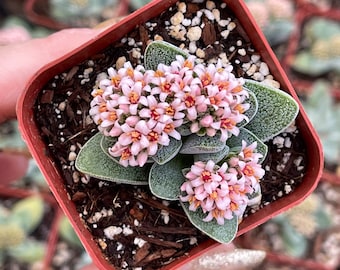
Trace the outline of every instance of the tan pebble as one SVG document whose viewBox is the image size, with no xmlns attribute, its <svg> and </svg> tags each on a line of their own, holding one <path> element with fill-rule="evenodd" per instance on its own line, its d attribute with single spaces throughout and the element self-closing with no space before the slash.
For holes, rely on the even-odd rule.
<svg viewBox="0 0 340 270">
<path fill-rule="evenodd" d="M 123 67 L 126 62 L 127 61 L 125 56 L 121 56 L 123 57 L 119 57 L 116 62 L 116 69 L 119 69 Z"/>
<path fill-rule="evenodd" d="M 202 33 L 202 29 L 198 26 L 193 26 L 195 27 L 190 27 L 187 33 L 187 36 L 190 41 L 198 41 L 201 37 Z"/>
<path fill-rule="evenodd" d="M 184 16 L 182 12 L 178 12 L 170 18 L 170 20 L 171 24 L 175 26 L 181 24 L 184 18 Z"/>
</svg>

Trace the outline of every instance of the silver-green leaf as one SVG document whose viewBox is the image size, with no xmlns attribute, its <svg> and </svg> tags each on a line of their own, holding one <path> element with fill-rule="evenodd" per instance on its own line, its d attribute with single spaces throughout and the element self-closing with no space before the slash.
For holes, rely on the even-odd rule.
<svg viewBox="0 0 340 270">
<path fill-rule="evenodd" d="M 251 80 L 245 80 L 245 87 L 254 93 L 257 99 L 259 108 L 255 116 L 250 123 L 244 126 L 249 130 L 255 134 L 260 140 L 265 141 L 270 139 L 281 132 L 290 125 L 291 125 L 297 116 L 299 111 L 299 105 L 290 95 L 279 89 Z"/>
<path fill-rule="evenodd" d="M 249 96 L 245 101 L 245 103 L 249 103 L 250 105 L 249 109 L 243 113 L 245 114 L 243 115 L 247 116 L 248 120 L 248 122 L 245 120 L 244 120 L 236 125 L 239 127 L 240 127 L 244 126 L 254 118 L 258 110 L 258 102 L 256 97 L 254 93 L 250 91 L 247 92 L 249 92 Z"/>
<path fill-rule="evenodd" d="M 207 135 L 203 136 L 199 136 L 195 134 L 192 134 L 186 138 L 180 151 L 181 154 L 191 154 L 212 153 L 216 153 L 220 151 L 224 148 L 226 144 L 220 140 L 220 136 L 216 135 L 212 137 Z"/>
<path fill-rule="evenodd" d="M 157 152 L 152 158 L 155 162 L 161 165 L 164 164 L 173 158 L 177 155 L 182 146 L 182 142 L 181 140 L 177 140 L 171 137 L 170 136 L 170 141 L 169 145 L 160 147 Z"/>
<path fill-rule="evenodd" d="M 194 155 L 194 161 L 207 161 L 211 160 L 215 162 L 213 163 L 217 163 L 224 159 L 228 154 L 230 149 L 229 148 L 226 144 L 222 150 L 215 153 L 205 153 Z"/>
<path fill-rule="evenodd" d="M 162 41 L 152 41 L 146 48 L 144 55 L 144 65 L 146 69 L 151 70 L 157 70 L 158 65 L 161 63 L 166 65 L 170 65 L 174 60 L 175 62 L 177 54 L 178 55 L 182 55 L 185 59 L 189 55 L 178 47 L 166 42 Z"/>
<path fill-rule="evenodd" d="M 189 209 L 189 203 L 180 202 L 183 208 L 191 223 L 197 228 L 216 241 L 225 244 L 230 243 L 235 237 L 238 230 L 238 218 L 234 217 L 230 220 L 225 220 L 224 225 L 220 225 L 214 220 L 207 222 L 203 221 L 203 220 L 207 214 L 204 214 L 200 207 L 195 212 L 190 210 Z"/>
<path fill-rule="evenodd" d="M 178 200 L 180 193 L 180 188 L 182 184 L 186 179 L 182 173 L 182 169 L 186 168 L 189 164 L 180 156 L 178 156 L 163 165 L 161 165 L 154 163 L 150 171 L 149 182 L 149 186 L 152 193 L 159 198 L 167 200 Z"/>
<path fill-rule="evenodd" d="M 242 144 L 242 140 L 246 142 L 248 146 L 254 142 L 257 142 L 257 146 L 256 148 L 257 152 L 263 155 L 263 158 L 259 160 L 262 162 L 265 158 L 267 154 L 268 150 L 268 148 L 266 144 L 265 144 L 256 136 L 250 131 L 245 128 L 240 128 L 240 132 L 238 136 L 234 136 L 230 137 L 227 141 L 227 145 L 230 147 L 231 151 L 237 150 L 235 151 L 240 151 Z M 237 148 L 239 149 L 234 149 Z"/>
<path fill-rule="evenodd" d="M 148 175 L 150 167 L 146 165 L 143 167 L 130 167 L 132 166 L 125 167 L 113 161 L 102 149 L 100 145 L 102 140 L 103 135 L 101 133 L 97 133 L 85 144 L 78 154 L 75 165 L 78 170 L 84 173 L 96 178 L 115 182 L 120 183 L 136 185 L 148 185 Z"/>
</svg>

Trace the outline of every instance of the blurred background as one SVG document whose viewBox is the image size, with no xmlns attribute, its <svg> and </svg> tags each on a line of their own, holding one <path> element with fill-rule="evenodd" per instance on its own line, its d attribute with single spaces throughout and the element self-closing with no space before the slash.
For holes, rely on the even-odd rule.
<svg viewBox="0 0 340 270">
<path fill-rule="evenodd" d="M 340 269 L 340 82 L 340 0 L 245 0 L 248 6 L 265 35 L 296 90 L 309 117 L 321 139 L 325 156 L 325 169 L 321 180 L 316 190 L 300 205 L 275 218 L 237 239 L 233 245 L 240 248 L 257 251 L 265 251 L 267 255 L 259 269 Z M 0 124 L 0 151 L 7 151 L 17 153 L 27 159 L 29 163 L 26 175 L 20 176 L 7 185 L 0 185 L 0 269 L 79 269 L 91 262 L 70 225 L 55 202 L 42 176 L 27 151 L 18 131 L 16 120 Z M 103 21 L 124 16 L 144 5 L 149 1 L 143 0 L 0 0 L 0 46 L 7 45 L 49 35 L 58 30 L 71 27 L 93 27 Z M 4 219 L 11 220 L 11 226 L 5 226 Z M 249 264 L 246 269 L 258 269 Z"/>
</svg>

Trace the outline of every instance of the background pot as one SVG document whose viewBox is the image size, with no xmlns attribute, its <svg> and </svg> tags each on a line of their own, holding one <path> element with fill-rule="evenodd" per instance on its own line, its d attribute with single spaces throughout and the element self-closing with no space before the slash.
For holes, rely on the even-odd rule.
<svg viewBox="0 0 340 270">
<path fill-rule="evenodd" d="M 95 264 L 101 269 L 113 269 L 112 265 L 106 261 L 100 249 L 81 219 L 73 203 L 69 198 L 64 185 L 64 181 L 55 165 L 55 161 L 47 155 L 48 149 L 40 135 L 40 131 L 34 120 L 33 107 L 37 96 L 49 79 L 83 61 L 89 56 L 99 52 L 132 30 L 135 26 L 156 16 L 176 2 L 175 0 L 167 1 L 155 0 L 103 32 L 96 38 L 84 44 L 76 50 L 43 68 L 29 83 L 18 103 L 17 114 L 22 134 L 39 166 L 47 180 L 52 191 L 61 207 L 71 221 L 85 248 L 93 259 Z M 323 161 L 320 143 L 302 107 L 297 120 L 297 125 L 308 149 L 306 149 L 309 159 L 305 176 L 301 185 L 292 193 L 285 197 L 274 202 L 246 218 L 240 225 L 238 235 L 242 234 L 263 223 L 274 216 L 299 203 L 314 190 L 321 175 Z M 299 102 L 297 96 L 270 47 L 242 1 L 226 0 L 227 5 L 235 14 L 256 50 L 261 54 L 262 60 L 266 62 L 275 79 L 281 83 L 281 88 L 289 93 Z M 215 242 L 209 241 L 190 251 L 189 260 L 216 246 Z M 185 260 L 171 264 L 165 269 L 173 269 L 185 263 Z"/>
<path fill-rule="evenodd" d="M 87 25 L 83 24 L 77 25 L 68 24 L 63 21 L 58 19 L 52 15 L 52 6 L 51 1 L 39 0 L 25 0 L 24 11 L 26 16 L 32 23 L 55 30 L 59 30 L 71 27 L 89 27 L 95 25 Z M 117 17 L 124 16 L 128 13 L 129 5 L 129 0 L 119 0 L 112 11 L 109 15 L 113 17 Z M 61 5 L 65 5 L 65 3 L 61 3 Z M 102 9 L 105 11 L 105 8 Z M 100 20 L 101 18 L 97 18 Z"/>
</svg>

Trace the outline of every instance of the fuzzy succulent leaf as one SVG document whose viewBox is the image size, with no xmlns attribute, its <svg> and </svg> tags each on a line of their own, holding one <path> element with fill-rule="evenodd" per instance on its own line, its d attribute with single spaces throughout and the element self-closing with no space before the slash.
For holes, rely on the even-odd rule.
<svg viewBox="0 0 340 270">
<path fill-rule="evenodd" d="M 271 46 L 276 46 L 287 41 L 291 34 L 294 29 L 295 25 L 292 21 L 283 19 L 279 19 L 281 20 L 275 20 L 268 24 L 264 27 L 263 31 L 268 41 Z"/>
<path fill-rule="evenodd" d="M 81 249 L 82 245 L 72 226 L 70 222 L 66 216 L 63 216 L 60 221 L 59 226 L 59 233 L 62 239 L 64 240 L 73 246 L 80 247 Z"/>
<path fill-rule="evenodd" d="M 318 134 L 320 138 L 324 151 L 325 161 L 330 164 L 335 164 L 339 162 L 340 158 L 340 130 L 337 128 L 333 128 L 340 126 L 340 106 L 337 104 L 335 104 L 330 93 L 331 89 L 330 85 L 324 81 L 319 81 L 314 84 L 310 95 L 306 98 L 308 99 L 302 101 L 303 106 L 307 114 Z"/>
<path fill-rule="evenodd" d="M 230 149 L 226 144 L 223 149 L 215 153 L 206 153 L 198 154 L 194 155 L 194 161 L 201 161 L 206 162 L 210 160 L 214 161 L 214 163 L 217 163 L 221 161 L 225 157 L 228 155 Z"/>
<path fill-rule="evenodd" d="M 282 233 L 283 243 L 288 254 L 295 257 L 301 257 L 306 253 L 308 246 L 308 242 L 306 238 L 300 233 L 295 230 L 290 224 L 286 223 L 284 223 L 282 227 Z"/>
<path fill-rule="evenodd" d="M 12 246 L 16 246 L 23 242 L 25 240 L 26 236 L 26 232 L 17 224 L 12 222 L 12 223 L 6 222 L 8 223 L 0 223 L 0 254 L 2 249 L 4 249 L 8 248 Z"/>
<path fill-rule="evenodd" d="M 100 146 L 102 139 L 102 133 L 97 133 L 85 144 L 78 154 L 75 165 L 78 170 L 93 177 L 100 179 L 105 180 L 121 183 L 137 185 L 148 185 L 148 176 L 149 166 L 139 167 L 126 167 L 122 166 L 115 162 L 102 150 Z"/>
<path fill-rule="evenodd" d="M 43 218 L 44 212 L 44 203 L 43 199 L 39 196 L 32 196 L 22 199 L 14 204 L 10 214 L 9 220 L 17 224 L 24 230 L 26 234 L 29 234 L 36 229 L 41 222 Z"/>
<path fill-rule="evenodd" d="M 32 264 L 35 262 L 40 261 L 46 256 L 46 243 L 32 239 L 27 239 L 19 245 L 14 247 L 12 247 L 7 250 L 9 255 L 13 258 L 14 258 L 19 262 L 23 263 Z"/>
<path fill-rule="evenodd" d="M 230 220 L 225 220 L 224 225 L 220 225 L 214 220 L 208 222 L 204 222 L 203 220 L 207 214 L 204 214 L 200 207 L 195 212 L 190 210 L 189 209 L 189 203 L 180 202 L 183 208 L 191 223 L 197 228 L 206 234 L 211 238 L 221 243 L 226 244 L 231 242 L 235 238 L 238 228 L 238 218 L 234 217 Z"/>
<path fill-rule="evenodd" d="M 263 161 L 267 155 L 268 149 L 267 145 L 262 142 L 264 141 L 262 141 L 250 131 L 245 128 L 240 128 L 240 132 L 238 136 L 234 136 L 230 137 L 227 141 L 227 147 L 228 145 L 232 152 L 233 151 L 239 152 L 241 149 L 242 144 L 242 140 L 246 142 L 248 146 L 254 142 L 257 142 L 257 152 L 263 155 L 263 158 L 260 160 Z"/>
<path fill-rule="evenodd" d="M 144 64 L 146 69 L 152 70 L 156 70 L 159 64 L 161 63 L 166 65 L 170 65 L 176 58 L 177 55 L 181 55 L 185 58 L 187 58 L 188 54 L 186 53 L 178 47 L 175 46 L 169 43 L 162 41 L 152 41 L 146 48 L 144 55 Z"/>
<path fill-rule="evenodd" d="M 188 123 L 184 123 L 180 126 L 175 129 L 182 135 L 180 136 L 188 136 L 193 133 L 191 132 L 190 127 L 191 123 L 189 121 Z"/>
<path fill-rule="evenodd" d="M 321 59 L 314 56 L 309 52 L 307 50 L 296 55 L 292 63 L 292 66 L 296 71 L 313 76 L 318 76 L 326 73 L 333 70 L 336 71 L 340 72 L 340 57 L 334 57 L 327 59 Z"/>
<path fill-rule="evenodd" d="M 111 156 L 108 150 L 118 141 L 118 138 L 116 137 L 106 136 L 102 136 L 102 138 L 100 142 L 100 146 L 102 151 L 110 158 L 115 162 L 119 163 L 119 159 L 116 157 Z"/>
<path fill-rule="evenodd" d="M 183 156 L 177 156 L 165 164 L 161 165 L 154 163 L 150 170 L 149 181 L 149 186 L 152 193 L 159 198 L 169 200 L 178 200 L 180 193 L 180 188 L 183 182 L 186 180 L 182 173 L 182 169 L 186 168 L 189 164 L 183 158 Z"/>
<path fill-rule="evenodd" d="M 255 134 L 260 140 L 265 141 L 282 132 L 286 128 L 293 123 L 299 112 L 299 107 L 297 103 L 290 95 L 279 89 L 251 80 L 245 80 L 245 87 L 256 95 L 259 106 L 258 111 L 250 123 L 246 125 L 246 128 Z"/>
<path fill-rule="evenodd" d="M 250 105 L 249 109 L 248 110 L 244 112 L 244 114 L 248 119 L 248 121 L 244 120 L 236 125 L 239 127 L 240 127 L 244 126 L 254 118 L 258 110 L 258 102 L 256 97 L 254 93 L 250 91 L 249 92 L 249 96 L 245 101 L 245 103 L 249 103 Z"/>
<path fill-rule="evenodd" d="M 218 135 L 211 137 L 207 135 L 203 136 L 199 136 L 195 134 L 192 134 L 186 138 L 180 151 L 181 154 L 191 154 L 212 153 L 216 153 L 220 151 L 225 147 L 225 143 L 221 142 L 220 137 Z"/>
<path fill-rule="evenodd" d="M 177 140 L 171 137 L 170 138 L 170 142 L 168 146 L 164 146 L 160 147 L 156 154 L 151 158 L 157 163 L 161 165 L 164 164 L 172 159 L 177 155 L 180 150 L 182 146 L 182 142 L 181 140 Z"/>
</svg>

